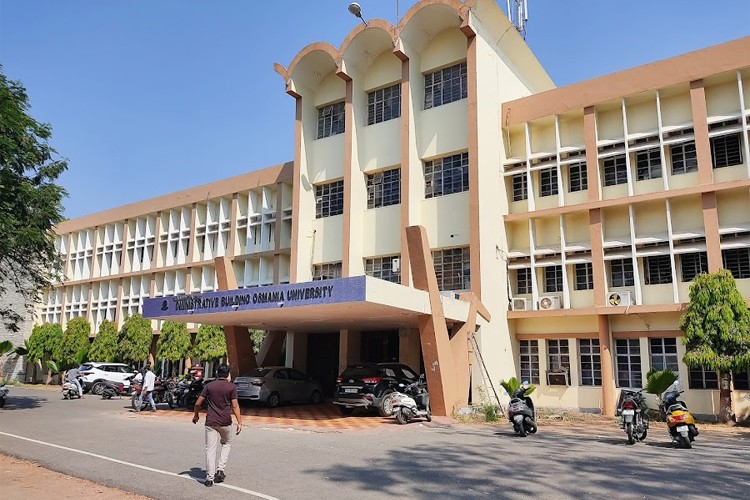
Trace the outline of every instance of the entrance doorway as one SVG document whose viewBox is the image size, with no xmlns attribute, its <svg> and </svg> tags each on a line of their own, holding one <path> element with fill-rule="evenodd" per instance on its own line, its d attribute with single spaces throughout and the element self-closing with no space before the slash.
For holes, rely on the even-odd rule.
<svg viewBox="0 0 750 500">
<path fill-rule="evenodd" d="M 365 331 L 361 333 L 361 362 L 399 362 L 399 334 L 398 330 L 393 330 L 389 331 Z"/>
<path fill-rule="evenodd" d="M 321 384 L 324 396 L 329 397 L 333 396 L 338 375 L 339 351 L 339 332 L 332 332 L 330 333 L 308 334 L 307 343 L 307 369 L 308 375 Z"/>
</svg>

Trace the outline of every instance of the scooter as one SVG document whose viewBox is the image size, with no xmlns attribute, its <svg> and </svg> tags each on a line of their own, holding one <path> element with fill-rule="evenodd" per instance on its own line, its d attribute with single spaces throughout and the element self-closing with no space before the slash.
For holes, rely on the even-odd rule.
<svg viewBox="0 0 750 500">
<path fill-rule="evenodd" d="M 677 443 L 681 446 L 688 449 L 692 448 L 692 443 L 699 432 L 695 424 L 694 418 L 683 401 L 678 400 L 679 395 L 685 391 L 679 391 L 679 380 L 674 383 L 674 389 L 665 393 L 663 403 L 666 410 L 666 417 L 668 429 L 673 442 Z"/>
<path fill-rule="evenodd" d="M 646 439 L 649 426 L 649 421 L 644 412 L 646 408 L 643 390 L 633 391 L 622 389 L 620 397 L 620 403 L 618 406 L 618 413 L 621 417 L 620 427 L 627 433 L 627 444 L 634 444 L 636 440 L 642 441 Z"/>
<path fill-rule="evenodd" d="M 404 425 L 414 418 L 419 417 L 424 417 L 427 422 L 431 422 L 432 418 L 429 397 L 426 387 L 424 375 L 420 375 L 418 380 L 410 384 L 406 385 L 402 383 L 398 383 L 398 390 L 392 393 L 388 396 L 391 400 L 391 404 L 393 409 L 393 414 L 399 424 Z"/>
<path fill-rule="evenodd" d="M 82 394 L 78 392 L 78 387 L 74 382 L 65 381 L 62 386 L 62 393 L 63 399 L 81 398 Z M 78 379 L 81 384 L 83 383 L 80 376 Z"/>
<path fill-rule="evenodd" d="M 0 385 L 0 408 L 2 408 L 5 406 L 6 398 L 7 394 L 9 393 L 9 389 L 7 387 L 5 383 L 1 384 Z"/>
<path fill-rule="evenodd" d="M 126 392 L 123 383 L 119 382 L 109 381 L 103 381 L 104 385 L 101 391 L 101 395 L 102 399 L 110 399 L 116 396 L 120 397 L 120 396 Z"/>
<path fill-rule="evenodd" d="M 528 389 L 526 381 L 523 385 L 514 391 L 509 402 L 508 411 L 508 417 L 513 426 L 515 432 L 521 437 L 525 437 L 529 434 L 533 434 L 537 432 L 538 428 L 536 422 L 535 408 L 532 399 L 525 393 Z"/>
</svg>

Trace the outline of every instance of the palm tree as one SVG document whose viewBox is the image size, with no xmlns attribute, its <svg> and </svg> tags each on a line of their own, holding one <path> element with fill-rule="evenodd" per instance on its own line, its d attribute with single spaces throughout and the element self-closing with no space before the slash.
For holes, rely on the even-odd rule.
<svg viewBox="0 0 750 500">
<path fill-rule="evenodd" d="M 512 377 L 507 381 L 501 378 L 500 384 L 506 391 L 511 398 L 515 391 L 522 387 L 521 383 L 516 377 Z M 537 386 L 534 385 L 528 385 L 524 392 L 524 397 L 528 396 L 534 392 Z"/>
<path fill-rule="evenodd" d="M 646 385 L 644 389 L 646 393 L 653 394 L 657 396 L 659 403 L 658 413 L 659 420 L 664 420 L 663 393 L 678 379 L 678 375 L 672 369 L 659 370 L 652 368 L 647 374 Z"/>
</svg>

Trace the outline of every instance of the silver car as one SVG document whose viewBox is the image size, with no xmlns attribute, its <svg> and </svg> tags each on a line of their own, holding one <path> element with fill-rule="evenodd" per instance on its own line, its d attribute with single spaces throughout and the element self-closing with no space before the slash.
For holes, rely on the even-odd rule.
<svg viewBox="0 0 750 500">
<path fill-rule="evenodd" d="M 301 371 L 291 368 L 275 366 L 271 367 L 259 367 L 248 373 L 235 378 L 234 382 L 237 388 L 238 399 L 243 400 L 259 401 L 266 402 L 269 407 L 275 407 L 284 402 L 308 402 L 317 405 L 321 400 L 322 390 L 320 385 Z"/>
</svg>

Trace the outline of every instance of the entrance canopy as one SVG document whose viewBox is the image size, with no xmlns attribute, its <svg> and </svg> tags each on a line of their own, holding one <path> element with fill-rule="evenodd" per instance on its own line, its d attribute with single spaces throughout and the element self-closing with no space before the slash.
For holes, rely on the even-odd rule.
<svg viewBox="0 0 750 500">
<path fill-rule="evenodd" d="M 144 318 L 194 323 L 245 326 L 250 328 L 274 331 L 327 332 L 343 329 L 362 330 L 378 330 L 396 328 L 418 328 L 418 317 L 431 314 L 430 302 L 428 292 L 366 276 L 355 277 L 224 291 L 197 293 L 186 295 L 149 298 L 144 300 L 143 313 Z M 446 323 L 466 323 L 471 304 L 453 297 L 441 296 Z"/>
</svg>

